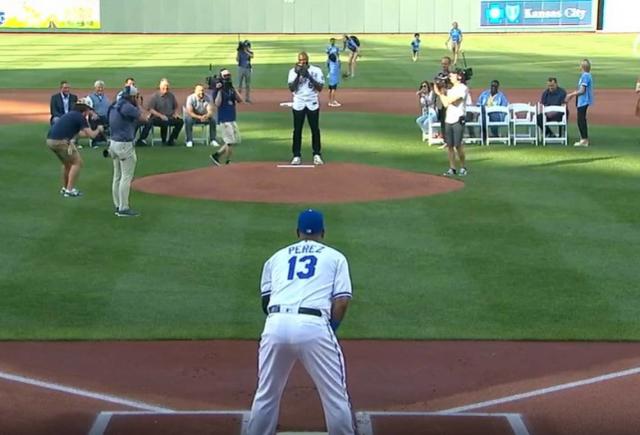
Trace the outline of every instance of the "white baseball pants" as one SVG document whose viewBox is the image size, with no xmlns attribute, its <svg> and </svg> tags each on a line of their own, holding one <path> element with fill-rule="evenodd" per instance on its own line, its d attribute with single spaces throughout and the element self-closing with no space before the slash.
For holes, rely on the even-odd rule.
<svg viewBox="0 0 640 435">
<path fill-rule="evenodd" d="M 319 393 L 324 412 L 326 425 L 329 435 L 354 435 L 355 432 L 350 402 L 346 387 L 345 366 L 341 348 L 326 318 L 304 314 L 282 313 L 273 313 L 268 316 L 263 331 L 259 349 L 258 386 L 252 406 L 247 435 L 272 435 L 276 433 L 281 398 L 290 373 L 296 361 L 300 360 L 312 379 Z"/>
</svg>

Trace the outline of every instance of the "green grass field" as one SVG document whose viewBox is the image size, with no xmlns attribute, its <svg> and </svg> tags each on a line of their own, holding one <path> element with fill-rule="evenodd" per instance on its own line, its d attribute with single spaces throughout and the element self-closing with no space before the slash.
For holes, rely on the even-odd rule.
<svg viewBox="0 0 640 435">
<path fill-rule="evenodd" d="M 470 174 L 462 191 L 434 197 L 319 207 L 326 214 L 327 242 L 344 252 L 350 261 L 355 297 L 340 333 L 343 338 L 441 339 L 640 340 L 637 247 L 640 243 L 640 205 L 636 202 L 640 164 L 637 129 L 591 125 L 592 148 L 518 146 L 517 150 L 500 145 L 468 147 Z M 132 205 L 143 213 L 139 219 L 114 218 L 110 195 L 111 165 L 97 150 L 83 150 L 85 165 L 79 184 L 87 195 L 76 201 L 58 196 L 59 165 L 42 143 L 48 125 L 0 125 L 0 218 L 0 339 L 45 339 L 258 338 L 263 322 L 258 287 L 262 262 L 278 248 L 293 241 L 296 215 L 308 203 L 294 206 L 188 200 L 132 192 Z M 81 89 L 100 77 L 115 86 L 131 73 L 143 87 L 153 87 L 160 76 L 168 76 L 176 87 L 187 87 L 206 74 L 207 63 L 231 65 L 236 39 L 213 36 L 176 36 L 2 35 L 0 49 L 10 54 L 0 59 L 0 88 L 53 88 L 64 77 Z M 631 36 L 585 34 L 559 37 L 555 35 L 469 36 L 466 47 L 479 85 L 499 76 L 506 87 L 541 87 L 551 67 L 568 88 L 577 78 L 576 64 L 583 56 L 594 60 L 594 76 L 598 87 L 628 87 L 634 72 L 627 68 Z M 328 160 L 356 162 L 438 174 L 447 166 L 444 153 L 421 144 L 413 116 L 323 112 L 323 140 Z M 425 36 L 425 61 L 414 65 L 409 58 L 409 35 L 363 38 L 364 59 L 359 65 L 359 77 L 347 86 L 413 88 L 418 80 L 437 71 L 437 58 L 445 53 L 443 36 Z M 239 114 L 243 142 L 236 155 L 238 160 L 281 160 L 290 153 L 290 114 L 286 112 Z M 251 37 L 257 54 L 255 87 L 281 87 L 297 50 L 304 48 L 321 64 L 325 37 Z M 206 148 L 139 148 L 136 176 L 207 166 Z M 574 48 L 578 42 L 589 49 L 576 55 Z"/>
</svg>

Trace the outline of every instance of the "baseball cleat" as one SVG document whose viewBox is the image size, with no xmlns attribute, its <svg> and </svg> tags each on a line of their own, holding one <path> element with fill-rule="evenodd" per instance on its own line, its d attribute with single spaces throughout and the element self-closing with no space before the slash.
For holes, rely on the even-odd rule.
<svg viewBox="0 0 640 435">
<path fill-rule="evenodd" d="M 324 163 L 320 155 L 314 155 L 313 160 L 313 164 L 316 165 L 323 165 Z"/>
<path fill-rule="evenodd" d="M 291 161 L 291 165 L 300 165 L 301 163 L 301 158 L 297 156 L 295 156 Z"/>
</svg>

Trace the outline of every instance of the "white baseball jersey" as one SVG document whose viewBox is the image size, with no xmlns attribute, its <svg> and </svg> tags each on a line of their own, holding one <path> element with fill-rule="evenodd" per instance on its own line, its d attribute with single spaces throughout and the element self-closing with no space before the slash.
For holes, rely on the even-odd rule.
<svg viewBox="0 0 640 435">
<path fill-rule="evenodd" d="M 346 297 L 351 298 L 352 290 L 348 264 L 344 255 L 338 251 L 321 243 L 310 240 L 302 240 L 280 250 L 265 262 L 262 273 L 261 284 L 261 296 L 270 295 L 270 306 L 274 305 L 313 308 L 321 310 L 325 315 L 330 316 L 332 300 L 336 298 Z"/>
<path fill-rule="evenodd" d="M 293 104 L 292 108 L 295 110 L 301 110 L 306 107 L 311 110 L 315 110 L 319 108 L 318 91 L 313 86 L 307 78 L 301 76 L 298 88 L 293 93 Z M 320 68 L 313 65 L 309 65 L 308 70 L 309 74 L 317 83 L 324 84 L 324 79 L 322 70 Z M 288 84 L 292 84 L 298 75 L 293 67 L 289 72 L 288 77 Z"/>
</svg>

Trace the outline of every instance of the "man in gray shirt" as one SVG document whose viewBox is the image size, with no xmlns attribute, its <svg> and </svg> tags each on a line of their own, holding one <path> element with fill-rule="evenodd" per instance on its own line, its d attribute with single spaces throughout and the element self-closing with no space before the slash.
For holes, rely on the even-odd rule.
<svg viewBox="0 0 640 435">
<path fill-rule="evenodd" d="M 162 143 L 170 146 L 174 145 L 175 141 L 179 134 L 183 125 L 183 121 L 180 117 L 180 107 L 174 94 L 169 91 L 169 81 L 163 78 L 160 82 L 159 87 L 159 91 L 154 94 L 150 100 L 147 107 L 151 115 L 150 121 L 144 127 L 140 135 L 139 143 L 145 141 L 151 129 L 154 125 L 160 127 Z M 168 127 L 173 127 L 170 137 L 167 139 Z"/>
<path fill-rule="evenodd" d="M 243 81 L 245 88 L 244 103 L 251 103 L 250 94 L 250 90 L 252 67 L 251 62 L 254 56 L 254 54 L 252 50 L 250 41 L 246 40 L 238 43 L 236 60 L 238 64 L 238 90 L 241 94 Z"/>
</svg>

